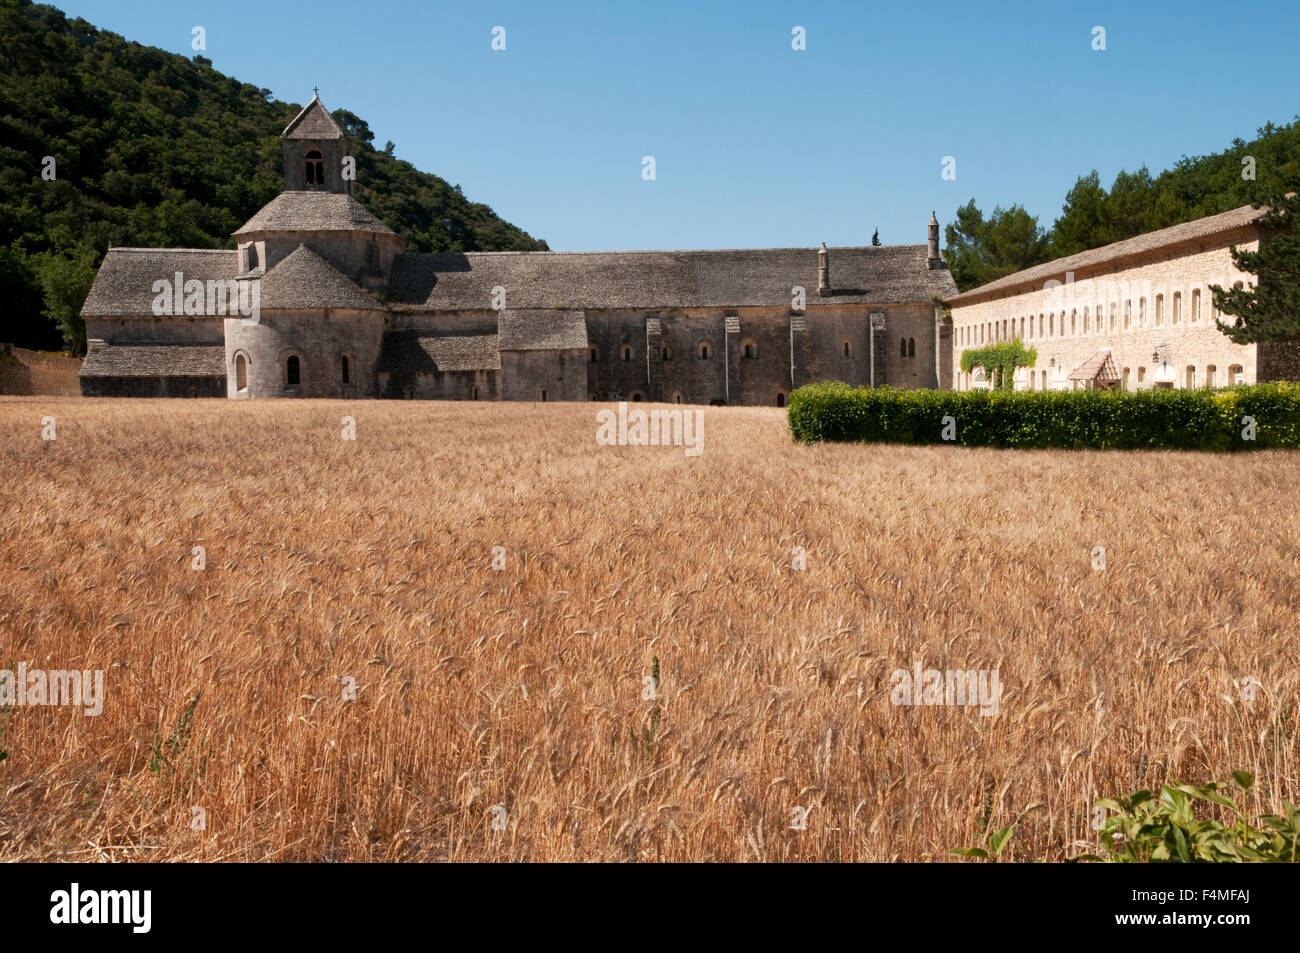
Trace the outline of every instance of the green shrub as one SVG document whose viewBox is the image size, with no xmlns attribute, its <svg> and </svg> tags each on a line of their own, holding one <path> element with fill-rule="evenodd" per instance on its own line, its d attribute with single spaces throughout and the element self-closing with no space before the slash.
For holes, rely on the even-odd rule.
<svg viewBox="0 0 1300 953">
<path fill-rule="evenodd" d="M 1075 860 L 1123 863 L 1162 862 L 1180 863 L 1300 862 L 1300 808 L 1284 800 L 1285 816 L 1265 814 L 1257 820 L 1260 826 L 1251 825 L 1241 807 L 1219 791 L 1227 785 L 1214 782 L 1201 787 L 1177 783 L 1162 785 L 1159 797 L 1144 789 L 1122 800 L 1104 799 L 1098 805 L 1111 813 L 1102 825 L 1101 842 L 1108 850 L 1107 856 L 1083 855 Z M 1226 825 L 1216 818 L 1195 819 L 1194 810 L 1197 801 L 1221 806 L 1236 821 Z M 1237 770 L 1232 776 L 1244 795 L 1253 785 L 1253 775 Z"/>
<path fill-rule="evenodd" d="M 1218 390 L 1065 391 L 1053 392 L 898 390 L 886 387 L 853 389 L 841 382 L 809 384 L 792 392 L 787 416 L 793 438 L 802 442 L 837 441 L 927 444 L 951 442 L 964 446 L 1088 449 L 1168 449 L 1222 451 L 1300 447 L 1300 386 L 1285 383 L 1241 386 Z M 945 417 L 951 417 L 950 441 L 944 440 Z"/>
<path fill-rule="evenodd" d="M 1119 863 L 1238 863 L 1247 862 L 1300 863 L 1300 808 L 1283 800 L 1284 815 L 1264 814 L 1252 825 L 1241 807 L 1220 791 L 1227 786 L 1216 781 L 1200 787 L 1176 782 L 1161 786 L 1159 797 L 1144 789 L 1121 799 L 1102 799 L 1097 805 L 1109 813 L 1099 832 L 1106 856 L 1089 854 L 1071 858 L 1076 861 Z M 1006 827 L 988 834 L 986 847 L 972 847 L 951 850 L 949 854 L 997 860 L 1011 838 L 1013 827 Z M 1195 818 L 1197 802 L 1217 806 L 1230 817 L 1228 825 L 1213 817 Z M 1253 774 L 1236 770 L 1231 775 L 1244 796 L 1254 784 Z"/>
</svg>

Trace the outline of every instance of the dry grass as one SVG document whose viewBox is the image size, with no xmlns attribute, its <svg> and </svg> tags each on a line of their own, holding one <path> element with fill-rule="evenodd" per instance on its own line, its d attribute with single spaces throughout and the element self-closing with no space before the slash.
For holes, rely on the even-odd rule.
<svg viewBox="0 0 1300 953">
<path fill-rule="evenodd" d="M 704 455 L 688 459 L 679 448 L 597 448 L 591 405 L 16 399 L 0 402 L 0 664 L 106 670 L 107 702 L 99 718 L 62 708 L 17 708 L 0 743 L 0 856 L 9 859 L 932 860 L 1016 820 L 1015 857 L 1060 859 L 1093 842 L 1086 812 L 1096 799 L 1175 777 L 1200 783 L 1244 768 L 1258 775 L 1256 807 L 1299 798 L 1296 726 L 1300 457 L 1281 453 L 1222 456 L 792 445 L 777 409 L 707 409 Z M 941 668 L 998 669 L 1002 712 L 987 719 L 971 709 L 890 705 L 889 675 L 919 659 Z M 146 770 L 157 724 L 166 738 L 188 700 L 201 692 L 191 737 L 170 777 Z M 641 694 L 655 657 L 660 662 L 659 713 Z M 1234 682 L 1249 674 L 1261 687 L 1248 705 Z M 356 415 L 357 442 L 340 440 L 340 417 Z M 57 441 L 40 440 L 40 417 L 57 417 Z M 807 571 L 790 570 L 792 547 L 807 547 Z M 810 807 L 806 830 L 791 830 L 793 807 Z M 194 545 L 207 547 L 207 570 L 190 569 Z M 490 829 L 494 804 L 508 809 L 506 830 Z M 1089 565 L 1095 545 L 1108 549 L 1104 573 Z M 357 700 L 342 700 L 341 678 L 357 679 Z M 508 551 L 505 572 L 491 569 L 493 546 Z M 194 805 L 206 809 L 207 830 L 191 830 Z"/>
</svg>

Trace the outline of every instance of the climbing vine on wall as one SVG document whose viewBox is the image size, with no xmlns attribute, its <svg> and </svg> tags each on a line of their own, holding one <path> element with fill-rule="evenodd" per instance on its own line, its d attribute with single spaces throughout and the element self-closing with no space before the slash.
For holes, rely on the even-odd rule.
<svg viewBox="0 0 1300 953">
<path fill-rule="evenodd" d="M 997 389 L 1011 389 L 1015 367 L 1035 365 L 1037 358 L 1037 349 L 1026 349 L 1019 338 L 1012 341 L 998 343 L 984 348 L 965 350 L 961 356 L 961 371 L 968 373 L 978 366 L 984 368 L 987 378 Z"/>
</svg>

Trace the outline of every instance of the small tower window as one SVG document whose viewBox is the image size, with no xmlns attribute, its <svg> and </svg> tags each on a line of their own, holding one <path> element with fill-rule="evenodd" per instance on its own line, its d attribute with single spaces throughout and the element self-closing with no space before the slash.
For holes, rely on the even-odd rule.
<svg viewBox="0 0 1300 953">
<path fill-rule="evenodd" d="M 285 367 L 286 373 L 285 379 L 287 388 L 298 387 L 300 384 L 300 363 L 299 356 L 292 355 L 287 358 Z"/>
<path fill-rule="evenodd" d="M 314 149 L 307 152 L 304 157 L 305 167 L 305 181 L 307 185 L 325 185 L 323 157 L 319 150 Z"/>
</svg>

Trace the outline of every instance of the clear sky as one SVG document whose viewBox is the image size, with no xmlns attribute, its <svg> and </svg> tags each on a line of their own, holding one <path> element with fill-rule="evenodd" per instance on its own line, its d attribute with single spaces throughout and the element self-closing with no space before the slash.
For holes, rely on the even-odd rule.
<svg viewBox="0 0 1300 953">
<path fill-rule="evenodd" d="M 1250 139 L 1264 122 L 1290 122 L 1300 110 L 1297 39 L 1300 35 L 1300 0 L 1104 0 L 836 2 L 621 2 L 326 0 L 298 3 L 243 0 L 63 0 L 55 6 L 127 38 L 192 57 L 192 27 L 202 25 L 215 68 L 291 102 L 306 103 L 315 85 L 328 108 L 348 108 L 370 123 L 378 147 L 392 139 L 397 156 L 462 186 L 466 195 L 561 251 L 867 244 L 877 226 L 883 243 L 922 243 L 932 208 L 944 224 L 972 196 L 983 210 L 1019 202 L 1049 226 L 1076 177 L 1096 167 L 1107 187 L 1120 169 L 1165 169 L 1182 157 L 1221 151 L 1236 137 Z M 642 179 L 642 157 L 655 157 L 656 180 Z M 941 179 L 943 157 L 955 158 L 955 181 Z M 792 50 L 793 27 L 806 30 L 806 50 Z M 505 27 L 505 51 L 491 49 L 495 26 Z M 1105 27 L 1105 51 L 1092 50 L 1095 26 Z"/>
</svg>

